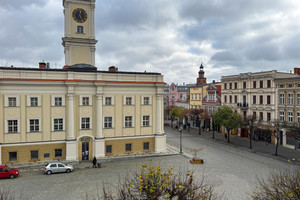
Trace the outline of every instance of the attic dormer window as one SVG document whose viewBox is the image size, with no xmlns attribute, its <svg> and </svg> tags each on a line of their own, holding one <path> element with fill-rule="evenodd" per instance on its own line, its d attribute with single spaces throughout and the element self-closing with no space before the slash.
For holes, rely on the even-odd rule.
<svg viewBox="0 0 300 200">
<path fill-rule="evenodd" d="M 80 34 L 84 33 L 84 30 L 83 26 L 77 26 L 77 33 L 82 33 Z"/>
</svg>

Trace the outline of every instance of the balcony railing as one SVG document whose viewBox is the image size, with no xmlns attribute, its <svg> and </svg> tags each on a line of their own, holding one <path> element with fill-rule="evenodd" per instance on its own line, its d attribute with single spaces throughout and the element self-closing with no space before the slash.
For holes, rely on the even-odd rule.
<svg viewBox="0 0 300 200">
<path fill-rule="evenodd" d="M 248 103 L 237 103 L 237 107 L 244 108 L 248 108 Z"/>
</svg>

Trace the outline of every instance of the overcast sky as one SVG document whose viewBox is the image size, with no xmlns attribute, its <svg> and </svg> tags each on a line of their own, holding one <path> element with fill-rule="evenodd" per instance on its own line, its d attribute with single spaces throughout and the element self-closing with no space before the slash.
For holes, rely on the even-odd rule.
<svg viewBox="0 0 300 200">
<path fill-rule="evenodd" d="M 95 29 L 97 42 L 96 51 L 96 66 L 100 70 L 104 70 L 113 65 L 119 68 L 119 71 L 159 72 L 163 74 L 166 83 L 195 83 L 198 76 L 199 66 L 203 62 L 205 73 L 209 83 L 213 80 L 220 80 L 221 76 L 249 72 L 275 70 L 287 72 L 296 67 L 300 67 L 300 0 L 295 0 L 96 0 L 95 19 Z M 52 68 L 62 68 L 64 64 L 64 51 L 61 39 L 64 35 L 64 21 L 62 0 L 0 0 L 0 66 L 31 67 L 38 67 L 38 62 L 42 61 L 49 62 Z"/>
</svg>

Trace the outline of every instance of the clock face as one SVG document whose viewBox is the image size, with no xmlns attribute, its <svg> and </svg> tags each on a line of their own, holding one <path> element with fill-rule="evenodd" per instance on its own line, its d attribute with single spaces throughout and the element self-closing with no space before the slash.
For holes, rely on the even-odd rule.
<svg viewBox="0 0 300 200">
<path fill-rule="evenodd" d="M 87 15 L 86 11 L 80 8 L 76 8 L 73 12 L 72 15 L 73 19 L 77 22 L 80 23 L 84 23 L 87 19 Z"/>
</svg>

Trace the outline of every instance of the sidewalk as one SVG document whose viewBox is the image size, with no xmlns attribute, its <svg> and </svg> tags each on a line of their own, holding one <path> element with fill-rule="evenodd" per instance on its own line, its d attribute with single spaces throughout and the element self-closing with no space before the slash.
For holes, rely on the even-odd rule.
<svg viewBox="0 0 300 200">
<path fill-rule="evenodd" d="M 60 162 L 65 164 L 69 164 L 73 165 L 74 169 L 75 170 L 86 169 L 94 167 L 92 161 L 82 161 L 84 162 L 74 161 L 73 162 L 62 160 L 54 160 L 52 161 L 31 162 L 25 163 L 21 163 L 7 164 L 9 167 L 18 169 L 20 172 L 33 171 L 41 171 L 42 173 L 42 170 L 46 164 L 47 163 L 56 162 Z M 102 167 L 104 163 L 118 161 L 122 160 L 126 160 L 140 158 L 144 158 L 161 156 L 165 156 L 178 155 L 179 153 L 177 150 L 172 147 L 168 145 L 167 144 L 167 148 L 166 152 L 158 153 L 153 152 L 143 153 L 139 153 L 114 156 L 108 156 L 101 158 L 97 158 L 97 162 L 102 164 Z"/>
<path fill-rule="evenodd" d="M 215 130 L 214 136 L 215 134 L 215 139 L 212 139 L 213 135 L 213 131 L 201 131 L 201 135 L 198 136 L 204 139 L 209 140 L 239 148 L 250 152 L 259 154 L 277 159 L 287 162 L 290 162 L 295 164 L 300 165 L 300 151 L 298 148 L 297 150 L 286 147 L 279 145 L 278 150 L 277 156 L 275 156 L 275 144 L 268 144 L 268 146 L 265 142 L 261 141 L 256 141 L 252 140 L 252 149 L 248 148 L 250 147 L 250 142 L 248 138 L 240 137 L 237 135 L 230 135 L 230 143 L 228 143 L 225 139 L 225 135 L 216 131 Z M 187 132 L 187 129 L 182 131 L 183 134 L 187 134 L 198 135 L 198 127 L 191 127 L 189 132 Z M 166 131 L 168 128 L 175 129 L 174 127 L 169 127 L 165 126 Z"/>
</svg>

